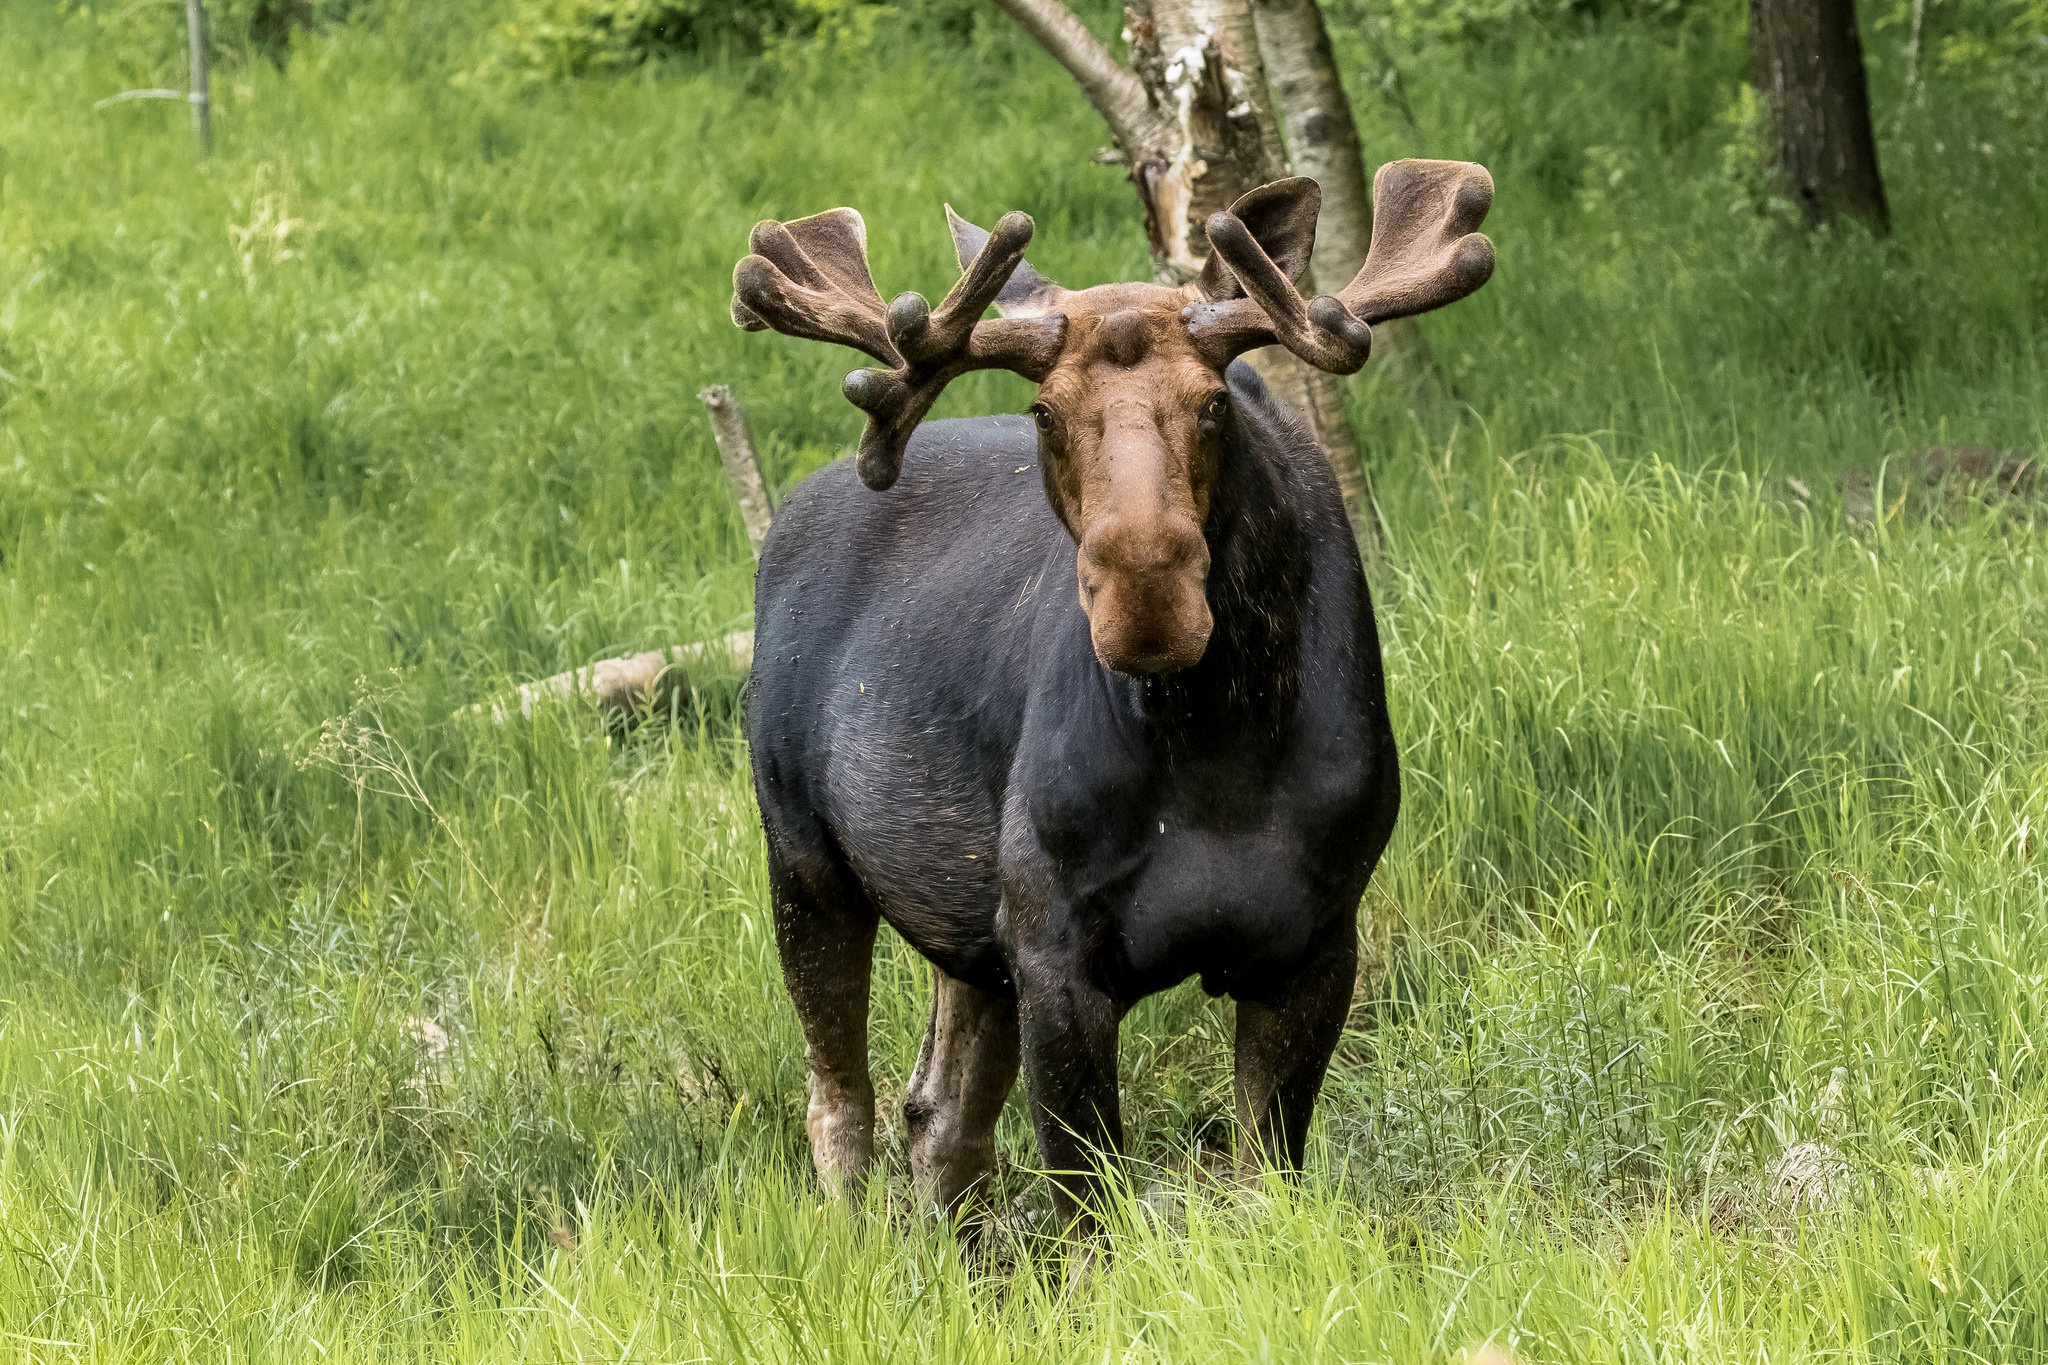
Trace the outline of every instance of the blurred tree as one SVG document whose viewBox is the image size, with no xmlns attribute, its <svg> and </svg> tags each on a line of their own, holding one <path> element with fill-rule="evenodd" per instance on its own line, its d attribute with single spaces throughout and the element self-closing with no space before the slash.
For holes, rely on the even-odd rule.
<svg viewBox="0 0 2048 1365">
<path fill-rule="evenodd" d="M 292 34 L 295 29 L 311 29 L 315 22 L 314 0 L 257 0 L 248 13 L 247 30 L 251 44 L 281 66 L 287 58 Z"/>
<path fill-rule="evenodd" d="M 1858 218 L 1880 234 L 1889 232 L 1889 213 L 1878 164 L 1854 0 L 1749 0 L 1749 37 L 1752 78 L 1771 116 L 1769 168 L 1778 193 L 1798 207 L 1809 226 L 1846 214 Z"/>
</svg>

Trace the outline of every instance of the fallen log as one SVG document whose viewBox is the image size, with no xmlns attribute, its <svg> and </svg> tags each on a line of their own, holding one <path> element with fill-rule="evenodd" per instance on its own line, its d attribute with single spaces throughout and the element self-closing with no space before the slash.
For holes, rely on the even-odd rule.
<svg viewBox="0 0 2048 1365">
<path fill-rule="evenodd" d="M 1883 509 L 1886 518 L 1912 502 L 1915 511 L 1931 515 L 1943 511 L 1954 512 L 1974 502 L 2024 499 L 2032 495 L 2039 481 L 2039 460 L 2023 452 L 1964 445 L 1925 448 L 1886 459 L 1880 470 L 1890 507 Z M 1842 469 L 1834 476 L 1845 520 L 1862 529 L 1876 526 L 1880 515 L 1877 492 L 1879 477 L 1870 466 L 1856 465 Z"/>
<path fill-rule="evenodd" d="M 754 632 L 745 629 L 712 641 L 696 642 L 618 657 L 521 685 L 501 697 L 464 708 L 464 714 L 485 715 L 501 726 L 515 715 L 530 720 L 538 706 L 552 702 L 579 702 L 595 708 L 607 729 L 621 734 L 651 720 L 671 719 L 689 706 L 691 667 L 712 663 L 743 674 L 751 668 Z"/>
<path fill-rule="evenodd" d="M 582 702 L 595 708 L 608 731 L 622 734 L 652 720 L 676 718 L 691 702 L 691 668 L 713 662 L 744 675 L 751 668 L 754 632 L 742 629 L 715 640 L 681 644 L 609 659 L 533 682 L 522 684 L 508 694 L 464 708 L 459 714 L 485 715 L 501 726 L 515 714 L 530 720 L 537 706 L 550 701 Z M 754 555 L 757 560 L 774 512 L 743 410 L 727 385 L 709 385 L 698 394 L 708 410 L 723 469 L 740 510 Z"/>
</svg>

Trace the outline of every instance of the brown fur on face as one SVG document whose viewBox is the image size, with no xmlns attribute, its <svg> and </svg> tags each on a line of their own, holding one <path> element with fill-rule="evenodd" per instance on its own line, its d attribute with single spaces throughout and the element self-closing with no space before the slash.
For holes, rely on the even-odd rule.
<svg viewBox="0 0 2048 1365">
<path fill-rule="evenodd" d="M 1032 411 L 1040 430 L 1041 468 L 1051 505 L 1078 545 L 1077 571 L 1081 604 L 1089 618 L 1095 652 L 1104 665 L 1131 676 L 1164 673 L 1193 666 L 1205 652 L 1213 624 L 1205 596 L 1209 555 L 1204 533 L 1230 404 L 1221 372 L 1197 353 L 1181 314 L 1190 296 L 1180 289 L 1148 284 L 1118 284 L 1065 293 L 1058 304 L 1068 326 L 1058 360 L 1042 382 Z"/>
</svg>

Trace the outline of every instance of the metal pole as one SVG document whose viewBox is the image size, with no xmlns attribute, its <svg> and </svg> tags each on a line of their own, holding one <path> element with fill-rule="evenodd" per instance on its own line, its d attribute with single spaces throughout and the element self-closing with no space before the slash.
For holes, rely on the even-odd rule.
<svg viewBox="0 0 2048 1365">
<path fill-rule="evenodd" d="M 212 148 L 210 116 L 210 73 L 208 28 L 204 0 L 186 0 L 190 59 L 190 91 L 187 98 L 191 103 L 203 155 L 210 155 Z"/>
</svg>

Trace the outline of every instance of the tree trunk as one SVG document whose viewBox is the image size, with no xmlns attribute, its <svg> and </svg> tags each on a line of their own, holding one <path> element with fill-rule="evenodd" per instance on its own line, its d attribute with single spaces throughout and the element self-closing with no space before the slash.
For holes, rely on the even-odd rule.
<svg viewBox="0 0 2048 1365">
<path fill-rule="evenodd" d="M 1153 107 L 1169 112 L 1165 140 L 1131 163 L 1132 178 L 1146 210 L 1157 275 L 1164 280 L 1185 284 L 1199 274 L 1208 251 L 1204 222 L 1248 191 L 1281 176 L 1280 139 L 1265 93 L 1264 71 L 1247 0 L 1132 0 L 1125 13 L 1131 65 Z"/>
<path fill-rule="evenodd" d="M 1254 0 L 1254 15 L 1267 77 L 1293 172 L 1317 180 L 1322 190 L 1322 207 L 1312 265 L 1314 275 L 1325 290 L 1335 290 L 1353 278 L 1366 259 L 1372 232 L 1371 187 L 1356 126 L 1318 0 Z M 1404 317 L 1374 327 L 1374 360 L 1406 387 L 1417 407 L 1428 413 L 1446 408 L 1452 399 L 1416 320 Z"/>
<path fill-rule="evenodd" d="M 267 55 L 281 68 L 287 63 L 293 31 L 311 29 L 314 19 L 312 0 L 256 0 L 248 19 L 248 34 L 253 46 Z"/>
<path fill-rule="evenodd" d="M 1140 200 L 1157 280 L 1182 285 L 1199 275 L 1207 253 L 1205 221 L 1244 193 L 1285 174 L 1283 147 L 1273 113 L 1250 0 L 1131 0 L 1125 11 L 1129 66 L 1118 63 L 1059 0 L 994 0 L 1073 74 L 1109 127 Z M 1279 398 L 1299 411 L 1333 467 L 1360 538 L 1372 540 L 1378 533 L 1341 379 L 1309 367 L 1278 347 L 1247 356 Z"/>
<path fill-rule="evenodd" d="M 1749 34 L 1752 77 L 1770 112 L 1773 142 L 1768 163 L 1779 193 L 1798 206 L 1809 226 L 1848 213 L 1881 234 L 1889 231 L 1889 214 L 1876 155 L 1867 85 L 1853 0 L 1750 0 Z"/>
</svg>

